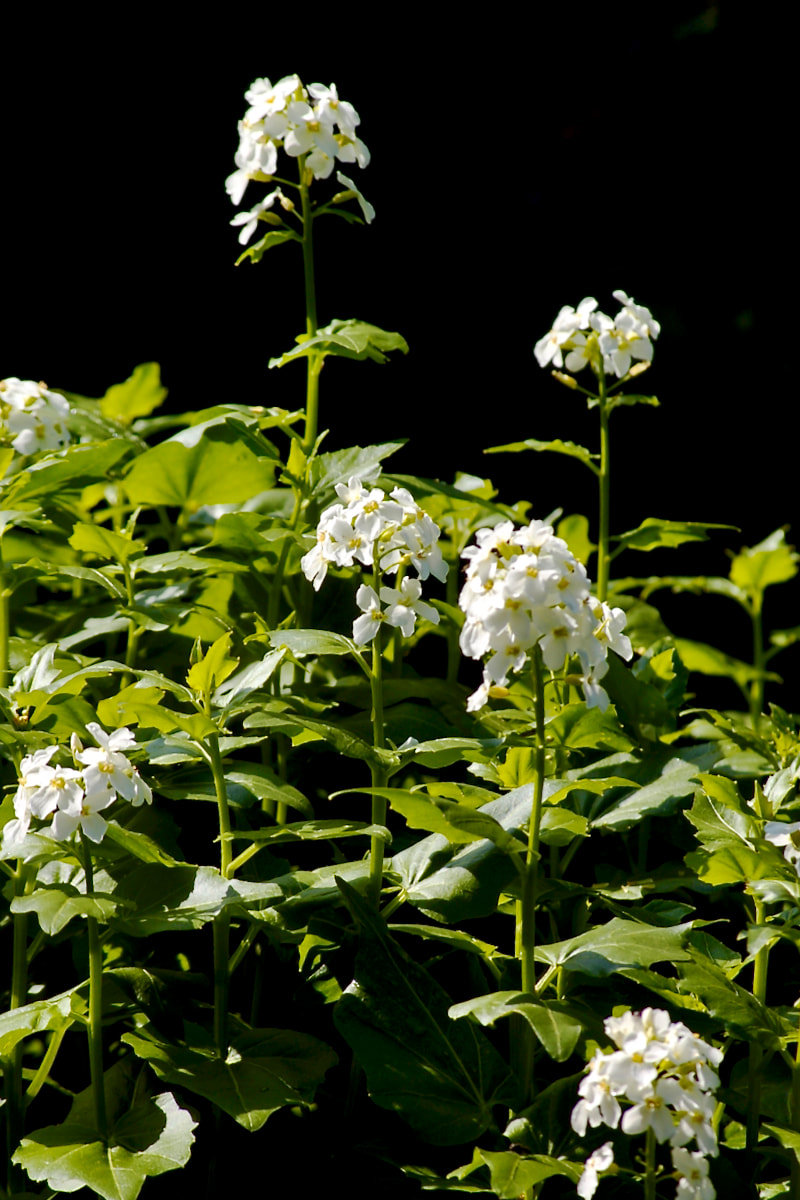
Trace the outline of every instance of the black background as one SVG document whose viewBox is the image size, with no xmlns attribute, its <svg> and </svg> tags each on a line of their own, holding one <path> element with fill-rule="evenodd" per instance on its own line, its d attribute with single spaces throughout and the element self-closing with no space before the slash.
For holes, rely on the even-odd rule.
<svg viewBox="0 0 800 1200">
<path fill-rule="evenodd" d="M 233 168 L 244 92 L 255 78 L 299 72 L 306 83 L 334 81 L 362 115 L 360 131 L 373 156 L 369 168 L 347 167 L 378 212 L 371 228 L 321 221 L 316 231 L 320 323 L 351 315 L 404 334 L 412 350 L 384 366 L 329 360 L 322 378 L 321 425 L 331 429 L 326 448 L 405 437 L 410 443 L 392 461 L 394 470 L 451 479 L 456 469 L 492 476 L 504 501 L 531 500 L 530 514 L 595 510 L 595 483 L 581 465 L 553 455 L 482 456 L 483 447 L 526 437 L 566 438 L 597 447 L 596 414 L 539 368 L 531 350 L 561 308 L 591 294 L 613 316 L 615 287 L 650 307 L 662 326 L 653 368 L 640 383 L 663 407 L 623 409 L 614 415 L 612 531 L 631 528 L 647 515 L 738 525 L 680 560 L 637 557 L 625 570 L 727 573 L 725 549 L 753 543 L 794 518 L 794 437 L 784 395 L 789 348 L 776 345 L 769 361 L 759 303 L 776 303 L 760 275 L 761 262 L 775 260 L 784 235 L 770 209 L 778 184 L 763 162 L 763 56 L 754 6 L 695 2 L 642 5 L 496 4 L 468 17 L 463 5 L 253 9 L 176 7 L 170 19 L 148 6 L 116 10 L 105 26 L 73 12 L 41 26 L 33 12 L 1 77 L 5 161 L 2 287 L 6 309 L 0 375 L 17 375 L 96 397 L 143 361 L 158 360 L 175 410 L 227 401 L 301 407 L 305 391 L 302 365 L 269 372 L 267 359 L 289 348 L 305 324 L 299 247 L 281 246 L 257 265 L 233 266 L 239 249 L 224 181 Z M 248 208 L 265 190 L 252 183 L 244 199 Z"/>
</svg>

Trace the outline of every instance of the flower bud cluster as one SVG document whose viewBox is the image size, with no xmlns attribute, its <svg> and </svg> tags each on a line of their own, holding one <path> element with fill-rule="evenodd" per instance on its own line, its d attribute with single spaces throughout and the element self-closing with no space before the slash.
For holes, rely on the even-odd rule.
<svg viewBox="0 0 800 1200">
<path fill-rule="evenodd" d="M 567 305 L 561 309 L 551 330 L 537 342 L 534 351 L 538 363 L 542 368 L 552 363 L 554 367 L 577 373 L 589 363 L 596 374 L 614 375 L 620 379 L 630 371 L 632 360 L 650 364 L 653 356 L 653 341 L 659 337 L 660 326 L 646 307 L 637 304 L 620 289 L 612 294 L 622 306 L 614 319 L 597 310 L 597 300 L 591 297 L 583 299 L 575 310 Z"/>
<path fill-rule="evenodd" d="M 369 151 L 355 131 L 361 119 L 352 105 L 339 99 L 335 85 L 310 84 L 307 90 L 296 74 L 282 78 L 274 86 L 268 78 L 256 79 L 245 94 L 249 107 L 239 125 L 240 144 L 235 159 L 237 170 L 226 180 L 226 189 L 236 205 L 240 204 L 249 180 L 269 178 L 276 173 L 278 150 L 282 148 L 289 157 L 306 156 L 305 165 L 317 179 L 329 178 L 336 160 L 365 167 L 370 159 Z"/>
<path fill-rule="evenodd" d="M 362 614 L 354 623 L 354 640 L 361 646 L 374 638 L 382 622 L 401 629 L 404 636 L 412 636 L 417 614 L 437 625 L 439 613 L 421 599 L 421 581 L 432 575 L 444 582 L 449 570 L 438 545 L 440 529 L 430 516 L 419 507 L 409 491 L 402 487 L 394 488 L 388 498 L 382 489 L 366 487 L 358 477 L 351 477 L 347 484 L 336 484 L 336 491 L 340 499 L 322 513 L 316 532 L 316 544 L 301 560 L 301 568 L 308 579 L 318 591 L 330 566 L 351 567 L 357 562 L 389 574 L 413 568 L 418 578 L 404 576 L 398 589 L 382 587 L 379 594 L 369 585 L 360 585 L 356 599 Z"/>
<path fill-rule="evenodd" d="M 153 801 L 151 789 L 122 751 L 135 745 L 135 737 L 128 728 L 117 729 L 109 735 L 94 721 L 86 726 L 99 746 L 85 748 L 74 733 L 70 743 L 75 767 L 54 766 L 50 762 L 60 747 L 53 745 L 38 750 L 21 761 L 18 787 L 13 799 L 15 818 L 3 828 L 3 850 L 24 840 L 33 818 L 42 821 L 52 815 L 52 823 L 43 833 L 58 840 L 68 840 L 79 828 L 92 842 L 101 843 L 109 823 L 100 814 L 120 796 L 136 806 Z"/>
<path fill-rule="evenodd" d="M 476 711 L 485 705 L 493 688 L 506 688 L 510 671 L 522 671 L 529 651 L 538 643 L 541 648 L 544 663 L 551 671 L 561 670 L 570 656 L 577 655 L 582 669 L 574 681 L 581 683 L 588 706 L 605 710 L 610 700 L 599 682 L 608 671 L 607 654 L 609 647 L 626 660 L 632 657 L 631 641 L 624 634 L 625 614 L 592 596 L 586 570 L 570 551 L 565 541 L 554 535 L 552 527 L 536 520 L 516 531 L 510 520 L 477 531 L 476 544 L 463 551 L 469 563 L 459 603 L 466 616 L 460 637 L 462 653 L 477 660 L 488 655 L 482 684 L 468 700 L 468 711 Z"/>
<path fill-rule="evenodd" d="M 21 456 L 30 456 L 38 452 L 58 450 L 68 445 L 71 439 L 66 423 L 69 415 L 69 405 L 64 397 L 47 389 L 45 384 L 11 377 L 0 381 L 0 444 L 8 444 Z"/>
<path fill-rule="evenodd" d="M 712 1122 L 715 1106 L 713 1093 L 720 1083 L 717 1072 L 723 1053 L 702 1040 L 681 1022 L 672 1022 L 665 1010 L 646 1008 L 640 1013 L 628 1012 L 618 1018 L 608 1018 L 604 1024 L 605 1032 L 618 1049 L 607 1053 L 598 1050 L 588 1064 L 588 1072 L 578 1087 L 580 1098 L 571 1115 L 571 1127 L 582 1139 L 588 1126 L 594 1128 L 602 1124 L 634 1136 L 651 1129 L 658 1142 L 670 1142 L 674 1167 L 678 1180 L 677 1197 L 712 1200 L 716 1193 L 708 1176 L 707 1157 L 718 1155 L 717 1137 Z M 597 1183 L 596 1172 L 579 1193 L 584 1198 L 591 1196 Z M 693 1153 L 684 1148 L 694 1139 L 699 1149 Z M 623 1110 L 621 1100 L 630 1103 Z"/>
</svg>

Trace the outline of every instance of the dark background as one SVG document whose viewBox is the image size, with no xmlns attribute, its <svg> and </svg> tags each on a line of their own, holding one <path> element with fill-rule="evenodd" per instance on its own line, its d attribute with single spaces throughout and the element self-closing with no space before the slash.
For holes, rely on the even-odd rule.
<svg viewBox="0 0 800 1200">
<path fill-rule="evenodd" d="M 777 301 L 758 268 L 777 256 L 784 237 L 770 207 L 776 181 L 761 159 L 766 102 L 754 82 L 767 64 L 753 5 L 693 3 L 494 5 L 469 18 L 463 5 L 255 9 L 175 7 L 176 26 L 148 6 L 116 10 L 105 27 L 73 13 L 41 26 L 33 12 L 0 82 L 5 152 L 3 290 L 6 312 L 0 351 L 0 376 L 14 374 L 96 397 L 143 361 L 158 360 L 175 410 L 227 401 L 300 407 L 304 396 L 303 366 L 267 371 L 268 358 L 290 347 L 305 323 L 299 248 L 290 244 L 235 269 L 239 247 L 223 182 L 233 168 L 245 91 L 254 78 L 299 72 L 306 83 L 333 81 L 360 113 L 372 164 L 346 167 L 378 211 L 371 228 L 325 220 L 316 227 L 319 321 L 355 316 L 406 336 L 411 353 L 384 366 L 329 360 L 321 384 L 321 425 L 332 429 L 326 448 L 400 437 L 411 443 L 391 461 L 395 470 L 452 479 L 455 469 L 491 475 L 505 501 L 528 498 L 537 517 L 554 510 L 595 512 L 595 487 L 584 467 L 554 455 L 482 456 L 483 447 L 530 436 L 597 444 L 596 414 L 539 368 L 531 350 L 561 308 L 591 294 L 613 316 L 615 287 L 649 306 L 662 325 L 653 368 L 640 384 L 659 395 L 663 407 L 624 409 L 615 414 L 612 530 L 631 528 L 647 515 L 738 525 L 680 560 L 638 556 L 625 570 L 727 573 L 726 549 L 756 542 L 795 516 L 793 417 L 786 416 L 783 374 L 769 366 L 759 303 Z M 264 185 L 248 186 L 247 207 L 263 195 Z M 774 609 L 778 624 L 795 624 L 795 614 Z"/>
</svg>

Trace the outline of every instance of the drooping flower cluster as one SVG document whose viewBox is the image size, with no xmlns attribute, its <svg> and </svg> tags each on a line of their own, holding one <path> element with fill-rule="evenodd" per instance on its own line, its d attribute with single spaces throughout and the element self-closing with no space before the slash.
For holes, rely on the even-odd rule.
<svg viewBox="0 0 800 1200">
<path fill-rule="evenodd" d="M 10 445 L 20 456 L 30 456 L 38 452 L 58 450 L 68 445 L 71 439 L 67 426 L 70 406 L 63 396 L 48 390 L 45 384 L 11 377 L 0 381 L 0 444 Z"/>
<path fill-rule="evenodd" d="M 592 596 L 586 570 L 551 526 L 535 520 L 525 527 L 516 530 L 510 520 L 476 532 L 476 544 L 463 551 L 469 563 L 459 603 L 466 616 L 460 637 L 461 652 L 477 660 L 488 656 L 481 685 L 468 700 L 468 711 L 476 711 L 486 704 L 492 689 L 507 687 L 509 673 L 522 671 L 529 652 L 538 642 L 545 664 L 551 671 L 561 670 L 570 656 L 577 655 L 582 669 L 575 681 L 581 683 L 588 706 L 605 710 L 610 700 L 599 682 L 607 672 L 608 647 L 627 660 L 633 655 L 629 638 L 624 634 L 625 614 Z"/>
<path fill-rule="evenodd" d="M 135 746 L 135 737 L 128 728 L 119 728 L 109 735 L 94 721 L 86 726 L 99 746 L 84 748 L 75 734 L 70 742 L 75 767 L 66 767 L 50 764 L 60 747 L 56 744 L 36 751 L 21 761 L 18 787 L 13 799 L 15 818 L 3 828 L 3 849 L 23 841 L 34 818 L 42 822 L 52 815 L 52 824 L 41 832 L 58 840 L 67 840 L 79 829 L 93 842 L 100 843 L 109 824 L 101 814 L 120 796 L 136 806 L 153 801 L 151 789 L 122 751 Z"/>
<path fill-rule="evenodd" d="M 715 1106 L 713 1093 L 720 1083 L 717 1072 L 723 1053 L 702 1040 L 682 1022 L 672 1022 L 665 1010 L 646 1008 L 640 1013 L 629 1012 L 604 1022 L 605 1031 L 617 1049 L 608 1053 L 598 1050 L 588 1064 L 588 1072 L 578 1087 L 580 1098 L 571 1115 L 571 1126 L 580 1138 L 585 1136 L 587 1127 L 596 1128 L 602 1124 L 634 1136 L 652 1129 L 657 1142 L 670 1142 L 674 1168 L 678 1178 L 677 1198 L 712 1200 L 716 1193 L 708 1176 L 707 1157 L 718 1155 L 717 1137 L 712 1122 Z M 598 1165 L 589 1158 L 578 1192 L 586 1200 L 594 1194 Z M 694 1139 L 699 1149 L 693 1153 L 684 1148 Z M 605 1160 L 600 1169 L 608 1169 L 611 1159 Z M 631 1105 L 623 1108 L 621 1100 Z"/>
<path fill-rule="evenodd" d="M 653 356 L 653 341 L 659 337 L 660 326 L 646 307 L 637 304 L 620 289 L 612 294 L 622 306 L 614 319 L 597 310 L 597 300 L 591 297 L 584 298 L 575 310 L 567 305 L 561 309 L 550 331 L 536 343 L 534 353 L 541 368 L 550 365 L 576 374 L 589 363 L 596 374 L 614 375 L 620 379 L 629 372 L 633 360 L 649 364 Z"/>
<path fill-rule="evenodd" d="M 380 571 L 388 574 L 414 569 L 417 578 L 404 575 L 398 588 L 381 587 L 379 594 L 367 583 L 359 587 L 356 599 L 362 614 L 354 623 L 353 637 L 357 644 L 364 645 L 375 637 L 382 622 L 400 629 L 406 638 L 412 635 L 418 615 L 436 625 L 439 620 L 439 612 L 421 599 L 421 583 L 431 575 L 443 581 L 449 570 L 438 545 L 439 526 L 419 507 L 407 488 L 395 487 L 388 498 L 382 489 L 364 486 L 358 477 L 351 477 L 347 484 L 336 484 L 339 501 L 322 512 L 316 532 L 316 545 L 301 559 L 301 567 L 307 579 L 319 590 L 330 566 L 351 567 L 357 562 L 367 567 L 379 566 Z"/>
<path fill-rule="evenodd" d="M 249 180 L 268 180 L 276 173 L 279 148 L 291 157 L 305 156 L 305 165 L 316 179 L 329 178 L 336 161 L 367 167 L 370 158 L 369 151 L 356 132 L 361 119 L 352 105 L 339 99 L 336 85 L 311 84 L 306 90 L 297 74 L 281 78 L 274 86 L 268 78 L 256 79 L 244 96 L 249 106 L 239 125 L 240 144 L 235 159 L 237 170 L 226 179 L 226 189 L 234 204 L 240 204 Z M 341 178 L 357 192 L 351 181 Z M 282 195 L 279 189 L 272 197 Z"/>
</svg>

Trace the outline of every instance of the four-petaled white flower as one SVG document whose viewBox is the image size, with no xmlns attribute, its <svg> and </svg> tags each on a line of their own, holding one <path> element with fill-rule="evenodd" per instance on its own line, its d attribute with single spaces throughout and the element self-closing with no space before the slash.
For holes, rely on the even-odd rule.
<svg viewBox="0 0 800 1200">
<path fill-rule="evenodd" d="M 0 444 L 9 444 L 21 456 L 28 457 L 40 452 L 60 450 L 69 444 L 71 439 L 66 423 L 70 412 L 69 404 L 63 396 L 48 390 L 46 384 L 10 377 L 0 381 Z"/>
<path fill-rule="evenodd" d="M 613 1148 L 611 1142 L 606 1142 L 588 1156 L 585 1162 L 583 1172 L 577 1186 L 577 1193 L 581 1200 L 591 1200 L 598 1186 L 598 1172 L 607 1170 L 613 1165 L 614 1159 Z"/>
<path fill-rule="evenodd" d="M 630 371 L 633 361 L 650 363 L 653 356 L 653 341 L 659 337 L 660 326 L 648 308 L 635 303 L 625 292 L 618 290 L 612 294 L 623 305 L 614 319 L 597 310 L 595 298 L 585 298 L 576 310 L 568 306 L 561 309 L 550 331 L 535 344 L 534 353 L 541 368 L 551 365 L 575 374 L 589 364 L 598 375 L 606 374 L 622 378 Z"/>
</svg>

